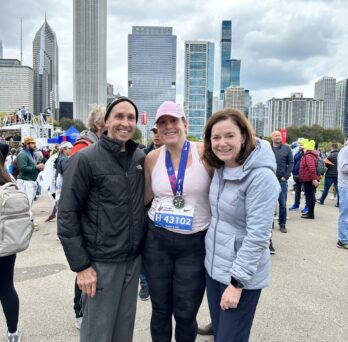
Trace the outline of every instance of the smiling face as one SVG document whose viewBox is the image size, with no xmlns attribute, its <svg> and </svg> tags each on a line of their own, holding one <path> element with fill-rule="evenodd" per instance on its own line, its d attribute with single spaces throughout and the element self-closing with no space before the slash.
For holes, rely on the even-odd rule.
<svg viewBox="0 0 348 342">
<path fill-rule="evenodd" d="M 187 123 L 182 120 L 182 118 L 178 118 L 173 116 L 167 115 L 163 115 L 158 119 L 157 123 L 158 133 L 159 137 L 163 143 L 167 145 L 174 144 L 178 143 L 186 139 Z"/>
<path fill-rule="evenodd" d="M 136 112 L 134 106 L 127 101 L 123 101 L 114 106 L 111 111 L 109 115 L 105 124 L 105 128 L 107 131 L 107 136 L 112 139 L 125 143 L 133 137 L 135 133 L 136 129 Z"/>
<path fill-rule="evenodd" d="M 242 145 L 245 141 L 245 137 L 241 133 L 239 128 L 232 119 L 228 119 L 217 122 L 212 128 L 211 133 L 211 147 L 213 152 L 220 160 L 224 162 L 227 167 L 235 167 L 240 165 L 236 161 L 239 157 Z"/>
</svg>

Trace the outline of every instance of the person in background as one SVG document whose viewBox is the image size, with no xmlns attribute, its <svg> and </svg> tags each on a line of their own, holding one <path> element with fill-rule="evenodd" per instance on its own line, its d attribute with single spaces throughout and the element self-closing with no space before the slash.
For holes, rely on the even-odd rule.
<svg viewBox="0 0 348 342">
<path fill-rule="evenodd" d="M 37 186 L 37 179 L 38 173 L 44 169 L 44 163 L 36 163 L 34 156 L 34 152 L 36 148 L 36 142 L 34 138 L 30 137 L 26 137 L 24 140 L 24 148 L 18 155 L 16 160 L 18 165 L 19 173 L 17 180 L 18 187 L 24 192 L 25 192 L 28 198 L 31 207 L 36 194 Z M 33 223 L 34 231 L 37 231 L 40 227 L 36 224 L 34 224 L 34 218 Z"/>
<path fill-rule="evenodd" d="M 348 139 L 344 146 L 340 151 L 338 155 L 337 161 L 338 169 L 338 189 L 340 198 L 339 203 L 339 209 L 338 232 L 338 236 L 337 247 L 339 248 L 348 249 Z"/>
<path fill-rule="evenodd" d="M 207 292 L 209 308 L 212 321 L 215 342 L 227 341 L 232 342 L 247 342 L 262 289 L 268 286 L 270 281 L 270 257 L 269 244 L 276 201 L 281 190 L 276 175 L 276 160 L 268 144 L 261 140 L 255 138 L 253 129 L 243 113 L 233 109 L 224 109 L 214 114 L 209 119 L 206 126 L 204 136 L 204 149 L 203 160 L 210 166 L 215 168 L 214 176 L 210 188 L 209 195 L 212 217 L 205 241 L 206 254 L 205 261 Z"/>
<path fill-rule="evenodd" d="M 14 269 L 16 257 L 16 254 L 0 258 L 0 301 L 6 319 L 7 327 L 7 342 L 19 342 L 21 337 L 21 333 L 18 329 L 19 307 L 19 298 L 14 285 Z M 8 155 L 9 145 L 1 143 L 0 146 L 0 185 L 14 181 L 11 177 L 4 166 L 4 161 Z"/>
<path fill-rule="evenodd" d="M 293 167 L 293 155 L 291 149 L 287 144 L 283 144 L 281 134 L 279 131 L 274 131 L 271 136 L 272 140 L 272 149 L 274 153 L 276 160 L 277 164 L 277 168 L 276 175 L 282 190 L 280 194 L 278 199 L 279 205 L 279 225 L 281 233 L 287 233 L 286 223 L 287 217 L 287 210 L 286 205 L 287 201 L 288 181 L 292 171 Z"/>
<path fill-rule="evenodd" d="M 146 155 L 150 153 L 152 151 L 163 146 L 163 144 L 159 136 L 158 131 L 156 124 L 155 124 L 153 128 L 150 130 L 152 133 L 152 141 L 150 145 L 143 150 Z M 140 275 L 140 283 L 139 298 L 144 301 L 149 299 L 149 293 L 148 286 L 146 278 L 145 269 L 143 265 L 142 268 Z M 151 208 L 151 203 L 150 202 L 147 206 L 147 210 Z"/>
<path fill-rule="evenodd" d="M 325 160 L 324 161 L 326 165 L 327 169 L 325 175 L 324 188 L 323 192 L 321 196 L 317 201 L 319 204 L 323 205 L 328 193 L 331 186 L 333 183 L 337 196 L 337 202 L 335 206 L 339 208 L 339 203 L 338 180 L 337 159 L 339 151 L 337 142 L 331 145 L 332 149 Z"/>
<path fill-rule="evenodd" d="M 314 151 L 315 147 L 315 143 L 313 139 L 304 143 L 304 154 L 301 160 L 299 174 L 299 179 L 303 184 L 306 200 L 306 205 L 308 209 L 308 212 L 302 213 L 301 218 L 306 219 L 314 219 L 314 209 L 316 201 L 315 194 L 317 186 L 318 187 L 320 179 L 320 175 L 317 174 L 318 152 Z"/>
<path fill-rule="evenodd" d="M 306 139 L 299 140 L 298 151 L 294 156 L 294 164 L 292 172 L 294 183 L 295 181 L 294 188 L 295 192 L 294 203 L 289 209 L 289 211 L 294 211 L 298 209 L 299 209 L 300 205 L 302 186 L 302 184 L 299 179 L 299 175 L 300 163 L 304 153 L 303 148 L 303 143 L 309 141 Z"/>
</svg>

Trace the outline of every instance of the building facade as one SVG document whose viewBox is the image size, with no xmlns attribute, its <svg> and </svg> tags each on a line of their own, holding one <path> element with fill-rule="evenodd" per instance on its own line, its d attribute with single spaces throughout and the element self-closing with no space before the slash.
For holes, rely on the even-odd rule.
<svg viewBox="0 0 348 342">
<path fill-rule="evenodd" d="M 232 21 L 228 20 L 222 20 L 221 34 L 220 47 L 221 52 L 220 59 L 221 57 L 220 64 L 221 68 L 220 81 L 220 98 L 222 101 L 225 89 L 229 87 L 231 82 L 231 58 L 232 36 Z"/>
<path fill-rule="evenodd" d="M 266 105 L 261 102 L 256 104 L 252 107 L 250 111 L 249 120 L 254 129 L 256 135 L 259 137 L 269 136 L 270 134 L 266 128 L 268 124 L 267 115 L 268 114 Z"/>
<path fill-rule="evenodd" d="M 24 106 L 32 113 L 34 108 L 33 97 L 33 69 L 27 66 L 22 66 L 20 60 L 8 60 L 4 59 L 0 61 L 0 112 L 8 114 L 12 114 Z"/>
<path fill-rule="evenodd" d="M 346 79 L 336 83 L 336 127 L 341 128 L 344 132 L 345 136 L 348 137 L 348 79 Z"/>
<path fill-rule="evenodd" d="M 237 87 L 241 86 L 240 85 L 240 74 L 241 64 L 241 60 L 235 59 L 231 59 L 230 62 L 231 73 L 230 78 L 231 76 L 230 82 L 230 86 Z"/>
<path fill-rule="evenodd" d="M 86 123 L 91 104 L 106 105 L 107 97 L 106 67 L 107 63 L 106 54 L 106 36 L 107 32 L 106 28 L 107 18 L 106 12 L 107 8 L 107 0 L 73 0 L 73 70 L 74 78 L 73 82 L 74 118 L 82 121 Z"/>
<path fill-rule="evenodd" d="M 147 126 L 141 126 L 141 122 L 138 122 L 139 127 L 142 131 L 147 136 L 154 124 L 156 112 L 161 103 L 167 100 L 176 102 L 176 56 L 177 38 L 173 33 L 172 27 L 133 26 L 132 33 L 128 35 L 128 96 L 137 104 L 139 111 L 147 113 Z"/>
<path fill-rule="evenodd" d="M 73 120 L 73 102 L 60 102 L 59 111 L 59 116 L 60 120 L 64 118 L 70 119 Z"/>
<path fill-rule="evenodd" d="M 0 59 L 3 59 L 3 47 L 2 40 L 0 40 Z"/>
<path fill-rule="evenodd" d="M 323 127 L 326 128 L 336 128 L 336 79 L 332 77 L 325 76 L 319 80 L 315 84 L 315 89 L 314 98 L 317 100 L 324 100 Z"/>
<path fill-rule="evenodd" d="M 185 41 L 185 70 L 184 93 L 184 110 L 187 116 L 189 125 L 188 130 L 188 134 L 202 140 L 203 131 L 208 118 L 213 114 L 213 99 L 214 77 L 214 43 L 206 41 Z"/>
<path fill-rule="evenodd" d="M 241 87 L 229 87 L 225 90 L 224 95 L 224 103 L 223 107 L 226 108 L 232 108 L 241 111 L 243 114 L 245 110 L 245 89 Z"/>
<path fill-rule="evenodd" d="M 311 98 L 304 98 L 302 93 L 293 93 L 289 98 L 272 98 L 267 103 L 269 120 L 268 133 L 270 133 L 275 130 L 292 126 L 310 126 L 317 125 L 324 126 L 324 101 Z"/>
<path fill-rule="evenodd" d="M 54 32 L 48 24 L 45 17 L 45 21 L 36 34 L 33 43 L 33 60 L 34 82 L 34 113 L 36 114 L 43 113 L 50 108 L 54 118 L 59 120 L 59 81 L 58 68 L 59 64 L 58 57 L 58 48 L 56 36 Z"/>
</svg>

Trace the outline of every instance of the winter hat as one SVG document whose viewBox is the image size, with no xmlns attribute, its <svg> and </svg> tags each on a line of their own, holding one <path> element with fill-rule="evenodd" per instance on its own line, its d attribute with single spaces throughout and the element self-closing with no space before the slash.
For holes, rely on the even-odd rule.
<svg viewBox="0 0 348 342">
<path fill-rule="evenodd" d="M 315 147 L 315 141 L 313 140 L 308 141 L 307 139 L 307 142 L 303 143 L 304 148 L 308 151 L 313 151 Z"/>
<path fill-rule="evenodd" d="M 178 118 L 182 118 L 182 117 L 186 118 L 185 114 L 181 108 L 180 105 L 175 103 L 171 101 L 164 101 L 159 107 L 156 114 L 155 121 L 157 124 L 158 119 L 163 116 L 167 115 L 172 116 Z"/>
<path fill-rule="evenodd" d="M 299 141 L 299 145 L 300 145 L 304 146 L 307 142 L 308 143 L 309 140 L 307 139 L 302 139 L 300 140 Z"/>
<path fill-rule="evenodd" d="M 136 114 L 136 123 L 138 120 L 138 109 L 134 102 L 130 99 L 126 97 L 118 97 L 110 103 L 108 105 L 106 109 L 106 112 L 104 120 L 106 122 L 109 115 L 113 107 L 119 103 L 124 102 L 124 101 L 128 102 L 135 108 Z"/>
</svg>

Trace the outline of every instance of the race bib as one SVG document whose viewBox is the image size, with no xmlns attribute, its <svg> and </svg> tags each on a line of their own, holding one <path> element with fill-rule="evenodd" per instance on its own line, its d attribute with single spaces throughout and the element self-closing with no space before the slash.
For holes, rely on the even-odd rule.
<svg viewBox="0 0 348 342">
<path fill-rule="evenodd" d="M 194 208 L 188 205 L 181 209 L 178 209 L 174 207 L 173 203 L 169 202 L 162 202 L 157 205 L 154 215 L 154 223 L 156 227 L 163 228 L 180 230 L 191 231 L 192 229 Z"/>
</svg>

